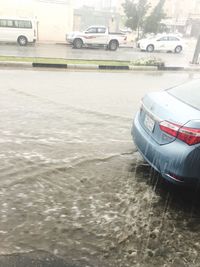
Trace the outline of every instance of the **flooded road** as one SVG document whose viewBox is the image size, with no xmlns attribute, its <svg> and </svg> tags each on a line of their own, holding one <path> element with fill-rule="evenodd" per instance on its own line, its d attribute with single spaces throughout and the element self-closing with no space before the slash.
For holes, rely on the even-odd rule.
<svg viewBox="0 0 200 267">
<path fill-rule="evenodd" d="M 183 52 L 179 54 L 162 52 L 156 51 L 152 53 L 148 53 L 142 52 L 136 48 L 136 44 L 132 44 L 133 48 L 119 48 L 116 52 L 107 51 L 101 48 L 99 49 L 84 48 L 82 49 L 73 49 L 72 47 L 65 44 L 45 44 L 37 43 L 34 45 L 29 45 L 25 47 L 21 47 L 16 44 L 6 44 L 0 43 L 0 55 L 3 56 L 28 57 L 32 57 L 34 60 L 40 57 L 55 58 L 70 59 L 74 59 L 81 60 L 79 59 L 92 60 L 111 60 L 134 61 L 145 58 L 148 59 L 160 59 L 166 63 L 166 65 L 177 66 L 187 66 L 191 61 L 193 57 L 194 52 L 196 43 L 196 39 L 184 39 L 185 46 Z"/>
<path fill-rule="evenodd" d="M 199 76 L 197 74 L 177 73 L 162 73 L 138 72 L 132 73 L 29 71 L 1 70 L 0 101 L 0 254 L 26 253 L 40 250 L 53 254 L 76 266 L 114 267 L 151 266 L 200 266 L 200 236 L 200 194 L 189 189 L 177 188 L 167 184 L 143 161 L 132 142 L 130 134 L 132 119 L 140 104 L 141 97 L 147 92 L 168 87 Z"/>
</svg>

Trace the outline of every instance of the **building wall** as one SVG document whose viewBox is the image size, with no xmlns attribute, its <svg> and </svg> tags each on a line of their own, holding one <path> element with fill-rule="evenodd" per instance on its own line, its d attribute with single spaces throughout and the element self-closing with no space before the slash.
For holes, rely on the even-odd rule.
<svg viewBox="0 0 200 267">
<path fill-rule="evenodd" d="M 119 31 L 120 17 L 121 19 L 120 14 L 114 12 L 106 11 L 95 10 L 95 8 L 89 7 L 81 7 L 83 8 L 75 9 L 74 12 L 74 31 L 82 31 L 86 29 L 88 27 L 92 25 L 102 25 L 110 28 L 109 29 L 109 30 L 115 32 L 115 31 Z"/>
<path fill-rule="evenodd" d="M 39 41 L 47 41 L 60 42 L 65 41 L 65 37 L 66 33 L 72 31 L 73 27 L 73 11 L 72 0 L 1 0 L 0 16 L 7 16 L 28 17 L 32 17 L 38 21 L 38 37 Z"/>
<path fill-rule="evenodd" d="M 38 36 L 40 41 L 65 41 L 65 37 L 66 33 L 72 31 L 73 25 L 73 9 L 71 5 L 70 1 L 66 2 L 67 1 L 50 3 L 50 1 L 43 1 L 37 0 L 34 5 L 35 7 L 35 13 L 37 17 L 38 23 Z"/>
</svg>

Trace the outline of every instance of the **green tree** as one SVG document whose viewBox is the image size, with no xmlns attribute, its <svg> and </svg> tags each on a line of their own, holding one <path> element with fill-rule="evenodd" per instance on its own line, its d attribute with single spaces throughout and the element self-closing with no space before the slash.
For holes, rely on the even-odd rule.
<svg viewBox="0 0 200 267">
<path fill-rule="evenodd" d="M 165 0 L 160 0 L 151 13 L 146 19 L 145 23 L 144 24 L 144 32 L 147 33 L 158 33 L 160 30 L 160 23 L 163 18 L 165 18 L 165 14 L 163 10 L 164 4 L 165 4 Z"/>
<path fill-rule="evenodd" d="M 143 26 L 145 16 L 150 6 L 148 3 L 148 0 L 138 0 L 140 1 L 132 0 L 126 0 L 124 4 L 122 5 L 127 18 L 126 23 L 125 25 L 133 30 L 138 30 L 138 34 L 139 32 L 139 31 Z"/>
</svg>

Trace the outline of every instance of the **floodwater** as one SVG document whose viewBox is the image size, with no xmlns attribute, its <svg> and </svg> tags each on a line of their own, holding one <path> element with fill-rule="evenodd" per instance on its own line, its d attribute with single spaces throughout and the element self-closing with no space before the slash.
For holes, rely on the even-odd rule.
<svg viewBox="0 0 200 267">
<path fill-rule="evenodd" d="M 195 49 L 196 43 L 197 41 L 194 39 L 185 39 L 184 41 L 185 45 L 184 50 L 180 54 L 161 52 L 148 53 L 142 52 L 136 48 L 136 44 L 130 44 L 134 47 L 126 48 L 120 48 L 116 51 L 107 51 L 103 48 L 97 49 L 92 48 L 74 49 L 72 47 L 65 44 L 37 44 L 21 47 L 16 44 L 4 44 L 0 43 L 0 54 L 4 56 L 27 57 L 37 58 L 41 57 L 54 58 L 77 59 L 78 60 L 82 59 L 91 60 L 111 60 L 134 61 L 140 59 L 156 59 L 154 58 L 160 59 L 166 63 L 166 65 L 177 66 L 187 66 L 192 60 Z"/>
<path fill-rule="evenodd" d="M 143 161 L 132 142 L 130 134 L 132 119 L 139 105 L 141 96 L 146 92 L 175 84 L 198 76 L 197 74 L 177 73 L 119 73 L 27 71 L 1 70 L 0 99 L 0 246 L 0 255 L 24 253 L 32 251 L 45 251 L 78 266 L 112 267 L 153 266 L 200 266 L 200 204 L 199 192 L 192 189 L 178 188 L 168 184 Z"/>
</svg>

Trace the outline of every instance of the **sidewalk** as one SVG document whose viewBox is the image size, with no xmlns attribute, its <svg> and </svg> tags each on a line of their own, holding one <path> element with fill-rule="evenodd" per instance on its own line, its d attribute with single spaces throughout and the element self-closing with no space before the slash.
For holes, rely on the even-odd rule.
<svg viewBox="0 0 200 267">
<path fill-rule="evenodd" d="M 99 71 L 103 70 L 112 71 L 112 70 L 119 71 L 177 71 L 196 72 L 200 72 L 200 65 L 162 65 L 155 66 L 151 65 L 136 65 L 126 64 L 128 65 L 120 64 L 121 63 L 113 65 L 115 64 L 108 65 L 110 64 L 105 64 L 99 63 L 101 64 L 91 63 L 90 61 L 82 63 L 83 64 L 72 63 L 68 63 L 38 62 L 33 62 L 11 61 L 0 61 L 0 67 L 7 68 L 17 68 L 28 69 L 35 68 L 58 69 L 85 70 L 94 70 Z"/>
</svg>

